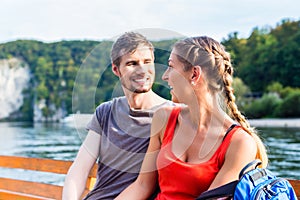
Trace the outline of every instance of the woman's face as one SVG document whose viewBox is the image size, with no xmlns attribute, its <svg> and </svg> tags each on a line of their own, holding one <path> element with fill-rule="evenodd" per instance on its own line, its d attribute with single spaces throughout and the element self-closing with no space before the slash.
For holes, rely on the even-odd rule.
<svg viewBox="0 0 300 200">
<path fill-rule="evenodd" d="M 191 76 L 191 72 L 187 71 L 184 71 L 184 63 L 180 62 L 176 54 L 176 50 L 173 50 L 170 55 L 168 62 L 168 66 L 167 70 L 163 73 L 162 79 L 167 82 L 170 88 L 170 92 L 172 97 L 172 101 L 176 102 L 177 103 L 183 103 L 191 89 L 190 81 L 189 81 Z"/>
</svg>

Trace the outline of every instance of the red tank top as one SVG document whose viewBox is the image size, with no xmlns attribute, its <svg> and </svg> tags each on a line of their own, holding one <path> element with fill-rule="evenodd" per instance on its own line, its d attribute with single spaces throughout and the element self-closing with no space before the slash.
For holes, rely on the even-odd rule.
<svg viewBox="0 0 300 200">
<path fill-rule="evenodd" d="M 177 123 L 177 119 L 181 109 L 180 107 L 175 107 L 172 111 L 169 118 L 162 142 L 162 146 L 157 159 L 157 165 L 159 180 L 159 185 L 161 191 L 156 198 L 158 200 L 170 200 L 185 199 L 183 200 L 193 199 L 193 200 L 197 197 L 203 192 L 207 190 L 213 181 L 223 164 L 226 152 L 233 134 L 241 127 L 235 126 L 226 136 L 223 141 L 214 154 L 208 161 L 203 163 L 197 164 L 193 164 L 184 162 L 177 158 L 172 152 L 171 145 L 174 133 L 175 128 Z"/>
</svg>

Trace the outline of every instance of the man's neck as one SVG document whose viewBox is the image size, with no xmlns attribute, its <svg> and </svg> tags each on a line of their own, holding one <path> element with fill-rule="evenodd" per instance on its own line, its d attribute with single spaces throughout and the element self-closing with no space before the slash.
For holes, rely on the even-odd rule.
<svg viewBox="0 0 300 200">
<path fill-rule="evenodd" d="M 127 91 L 126 90 L 125 95 L 128 101 L 128 103 L 131 109 L 142 110 L 150 109 L 155 106 L 161 104 L 165 101 L 164 99 L 160 97 L 151 90 L 150 91 L 143 93 L 135 93 Z"/>
</svg>

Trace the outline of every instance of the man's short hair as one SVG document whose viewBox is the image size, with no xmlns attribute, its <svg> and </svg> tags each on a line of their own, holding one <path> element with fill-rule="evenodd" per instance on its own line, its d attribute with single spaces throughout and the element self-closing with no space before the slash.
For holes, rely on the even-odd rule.
<svg viewBox="0 0 300 200">
<path fill-rule="evenodd" d="M 154 48 L 151 42 L 144 36 L 138 33 L 132 32 L 126 32 L 117 39 L 114 43 L 112 47 L 111 54 L 111 62 L 117 66 L 119 67 L 120 65 L 122 56 L 129 53 L 134 53 L 136 49 L 137 49 L 139 45 L 143 45 L 149 47 L 153 54 L 154 50 Z"/>
</svg>

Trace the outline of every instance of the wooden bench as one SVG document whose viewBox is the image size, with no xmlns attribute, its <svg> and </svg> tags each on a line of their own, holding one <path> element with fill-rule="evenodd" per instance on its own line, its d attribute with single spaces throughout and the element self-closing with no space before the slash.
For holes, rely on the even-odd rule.
<svg viewBox="0 0 300 200">
<path fill-rule="evenodd" d="M 8 200 L 12 199 L 25 200 L 52 199 L 61 199 L 62 191 L 62 186 L 50 184 L 42 183 L 38 182 L 38 180 L 34 181 L 27 181 L 8 178 L 4 178 L 0 177 L 0 199 Z M 16 156 L 0 156 L 0 167 L 20 169 L 54 173 L 59 174 L 66 174 L 69 168 L 73 161 L 67 161 L 47 159 L 37 158 L 20 157 Z M 88 178 L 84 194 L 85 195 L 91 190 L 95 182 L 96 173 L 97 169 L 96 164 L 91 171 Z M 300 199 L 300 180 L 289 180 L 292 185 L 296 192 L 298 199 Z"/>
<path fill-rule="evenodd" d="M 8 178 L 0 177 L 0 199 L 8 200 L 12 199 L 25 200 L 52 199 L 56 200 L 61 199 L 63 186 L 45 183 L 42 183 L 38 180 L 27 181 L 23 180 Z M 57 174 L 67 174 L 68 170 L 72 163 L 72 161 L 66 161 L 49 159 L 37 158 L 22 157 L 16 156 L 6 156 L 0 155 L 0 167 L 14 169 L 20 169 L 36 171 L 41 172 L 45 172 Z M 95 165 L 91 171 L 88 178 L 84 194 L 85 195 L 91 190 L 95 182 L 96 176 L 97 166 Z"/>
</svg>

